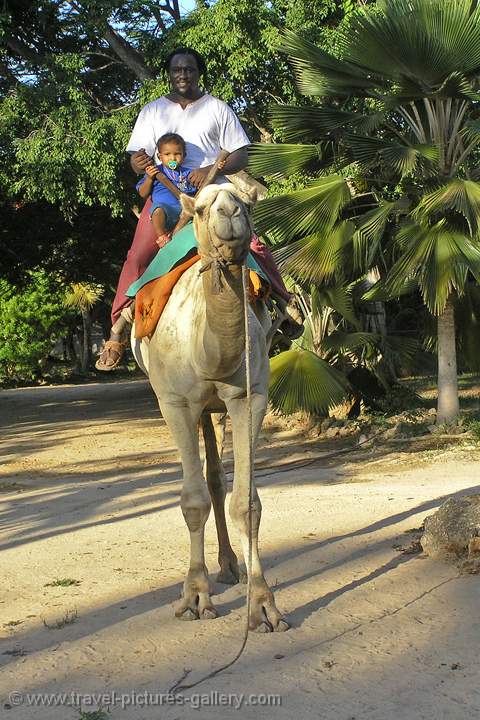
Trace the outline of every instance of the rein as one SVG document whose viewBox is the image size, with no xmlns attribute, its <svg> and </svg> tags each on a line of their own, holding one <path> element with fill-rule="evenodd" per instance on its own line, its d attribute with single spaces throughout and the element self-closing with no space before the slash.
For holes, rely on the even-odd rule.
<svg viewBox="0 0 480 720">
<path fill-rule="evenodd" d="M 243 306 L 244 312 L 245 338 L 245 370 L 247 413 L 248 452 L 249 481 L 248 492 L 248 558 L 245 558 L 247 568 L 246 621 L 241 645 L 234 658 L 227 663 L 205 675 L 193 683 L 182 683 L 190 675 L 190 670 L 185 670 L 183 676 L 169 688 L 168 693 L 174 695 L 179 692 L 193 688 L 223 672 L 237 662 L 241 656 L 247 644 L 250 629 L 249 624 L 250 616 L 252 585 L 253 528 L 252 518 L 253 508 L 253 431 L 251 381 L 251 343 L 248 318 L 249 314 L 249 273 L 245 259 L 242 263 L 227 261 L 220 256 L 217 249 L 212 244 L 210 238 L 210 231 L 208 230 L 210 244 L 214 252 L 211 257 L 206 258 L 207 262 L 201 267 L 200 274 L 212 267 L 212 283 L 218 282 L 218 292 L 222 292 L 221 277 L 221 272 L 231 265 L 242 265 Z"/>
</svg>

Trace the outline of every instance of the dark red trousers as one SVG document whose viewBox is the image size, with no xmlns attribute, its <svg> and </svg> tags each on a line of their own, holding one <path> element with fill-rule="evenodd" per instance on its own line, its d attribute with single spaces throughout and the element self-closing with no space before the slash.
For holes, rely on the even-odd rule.
<svg viewBox="0 0 480 720">
<path fill-rule="evenodd" d="M 131 284 L 139 279 L 157 253 L 156 235 L 150 220 L 149 211 L 152 200 L 148 199 L 144 206 L 140 215 L 132 244 L 121 272 L 111 314 L 112 324 L 116 322 L 123 308 L 130 304 L 132 299 L 124 295 Z M 270 281 L 273 292 L 288 301 L 291 295 L 286 288 L 271 252 L 267 246 L 261 242 L 257 236 L 253 235 L 250 250 Z"/>
</svg>

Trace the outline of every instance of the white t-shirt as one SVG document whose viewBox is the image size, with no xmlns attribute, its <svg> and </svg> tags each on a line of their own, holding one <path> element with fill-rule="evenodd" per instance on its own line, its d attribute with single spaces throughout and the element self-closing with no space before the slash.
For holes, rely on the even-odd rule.
<svg viewBox="0 0 480 720">
<path fill-rule="evenodd" d="M 163 96 L 145 105 L 139 114 L 126 149 L 129 153 L 144 148 L 147 154 L 153 157 L 158 139 L 167 132 L 174 132 L 182 136 L 186 144 L 187 153 L 183 164 L 191 169 L 213 164 L 221 148 L 231 152 L 250 144 L 249 139 L 232 109 L 224 102 L 208 94 L 204 94 L 201 98 L 189 104 L 183 109 L 179 103 L 172 102 Z"/>
</svg>

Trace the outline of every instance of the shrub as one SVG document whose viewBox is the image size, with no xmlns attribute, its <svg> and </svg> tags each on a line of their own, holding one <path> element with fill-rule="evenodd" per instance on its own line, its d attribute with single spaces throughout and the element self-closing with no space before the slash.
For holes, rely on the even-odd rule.
<svg viewBox="0 0 480 720">
<path fill-rule="evenodd" d="M 28 284 L 22 287 L 16 286 L 4 280 L 0 280 L 0 382 L 9 383 L 34 379 L 41 375 L 42 367 L 65 326 L 69 314 L 63 303 L 64 291 L 59 281 L 41 270 L 30 273 Z"/>
</svg>

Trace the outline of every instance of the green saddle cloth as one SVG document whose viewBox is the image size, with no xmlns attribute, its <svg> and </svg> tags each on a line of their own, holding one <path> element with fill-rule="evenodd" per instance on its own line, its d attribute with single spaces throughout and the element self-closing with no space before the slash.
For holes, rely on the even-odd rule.
<svg viewBox="0 0 480 720">
<path fill-rule="evenodd" d="M 188 223 L 184 228 L 174 235 L 169 243 L 160 249 L 143 274 L 137 281 L 131 284 L 126 293 L 127 296 L 134 297 L 141 288 L 147 283 L 164 275 L 174 268 L 177 264 L 187 257 L 191 252 L 197 248 L 197 244 L 192 223 Z M 251 252 L 247 258 L 247 267 L 256 272 L 268 283 L 268 279 L 266 275 L 254 258 Z"/>
</svg>

